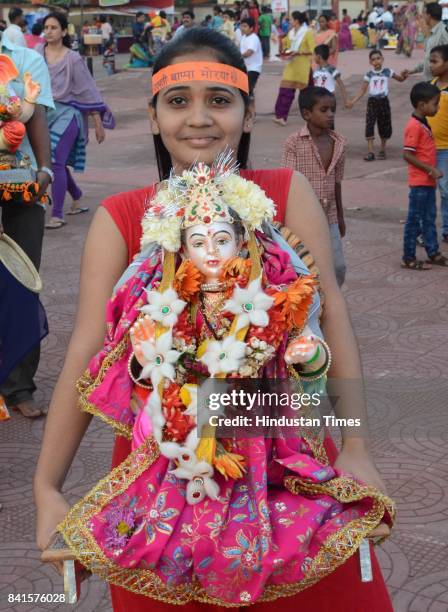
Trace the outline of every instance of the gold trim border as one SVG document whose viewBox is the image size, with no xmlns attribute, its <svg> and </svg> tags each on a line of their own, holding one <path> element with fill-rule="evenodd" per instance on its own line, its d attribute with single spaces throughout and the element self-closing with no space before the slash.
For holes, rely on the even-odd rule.
<svg viewBox="0 0 448 612">
<path fill-rule="evenodd" d="M 252 605 L 246 602 L 228 603 L 209 595 L 196 578 L 191 584 L 174 587 L 167 585 L 150 569 L 121 568 L 106 556 L 89 530 L 90 519 L 104 506 L 127 489 L 141 474 L 157 460 L 160 455 L 158 445 L 154 438 L 150 437 L 107 476 L 100 481 L 85 497 L 72 507 L 68 514 L 58 527 L 67 544 L 79 560 L 86 568 L 106 581 L 135 593 L 174 605 L 182 605 L 195 601 L 228 607 L 239 607 Z M 393 501 L 372 487 L 360 485 L 343 476 L 324 484 L 305 483 L 292 475 L 284 479 L 285 487 L 294 494 L 304 493 L 313 494 L 325 493 L 342 502 L 358 501 L 366 496 L 374 498 L 372 507 L 364 517 L 353 520 L 337 532 L 328 537 L 308 568 L 305 578 L 299 582 L 280 585 L 267 585 L 262 596 L 255 603 L 273 601 L 281 597 L 292 596 L 313 585 L 336 569 L 355 553 L 361 542 L 381 521 L 387 511 L 393 520 L 395 509 Z"/>
</svg>

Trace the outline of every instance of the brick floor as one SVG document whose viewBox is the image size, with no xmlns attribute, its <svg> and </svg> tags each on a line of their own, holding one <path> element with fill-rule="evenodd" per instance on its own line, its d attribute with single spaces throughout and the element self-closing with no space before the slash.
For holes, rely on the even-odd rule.
<svg viewBox="0 0 448 612">
<path fill-rule="evenodd" d="M 448 336 L 447 272 L 440 268 L 421 274 L 401 270 L 399 264 L 407 194 L 405 167 L 401 155 L 401 138 L 404 124 L 411 111 L 408 94 L 413 81 L 403 84 L 392 83 L 391 94 L 395 133 L 390 144 L 388 161 L 364 163 L 363 121 L 365 101 L 361 101 L 352 112 L 341 109 L 336 120 L 338 130 L 350 139 L 344 195 L 349 230 L 344 243 L 349 267 L 345 293 L 361 350 L 365 373 L 374 451 L 378 466 L 399 509 L 397 525 L 392 536 L 377 552 L 397 612 L 446 612 L 448 608 L 448 433 L 446 407 L 448 372 L 446 347 Z M 50 567 L 41 564 L 34 543 L 34 510 L 31 490 L 33 472 L 41 440 L 44 421 L 30 421 L 14 414 L 11 420 L 0 425 L 0 497 L 4 507 L 0 515 L 0 590 L 0 611 L 34 611 L 64 608 L 56 604 L 7 604 L 6 593 L 59 593 L 63 586 Z M 93 141 L 89 146 L 88 169 L 79 181 L 92 212 L 105 195 L 147 184 L 157 177 L 146 108 L 149 78 L 147 71 L 120 74 L 104 79 L 101 67 L 96 66 L 96 75 L 117 120 L 117 127 L 100 147 Z M 37 383 L 36 399 L 48 402 L 62 364 L 76 309 L 78 275 L 82 246 L 92 214 L 71 217 L 63 230 L 46 233 L 42 271 L 44 286 L 42 298 L 48 313 L 52 334 L 44 341 Z M 295 113 L 285 129 L 273 125 L 271 113 L 282 68 L 281 63 L 268 64 L 257 86 L 258 117 L 253 138 L 252 167 L 272 167 L 278 165 L 282 141 L 301 124 Z M 93 421 L 68 476 L 65 488 L 68 501 L 75 502 L 109 469 L 112 438 L 109 428 Z M 340 66 L 350 92 L 354 94 L 368 65 L 365 50 L 341 54 Z M 84 584 L 79 610 L 105 612 L 111 609 L 106 585 L 93 578 Z M 407 60 L 388 54 L 386 64 L 397 70 L 414 65 L 418 58 Z"/>
</svg>

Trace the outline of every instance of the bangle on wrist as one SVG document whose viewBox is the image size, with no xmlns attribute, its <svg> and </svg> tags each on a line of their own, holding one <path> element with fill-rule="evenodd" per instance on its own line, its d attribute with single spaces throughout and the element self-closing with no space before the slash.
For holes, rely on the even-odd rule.
<svg viewBox="0 0 448 612">
<path fill-rule="evenodd" d="M 309 365 L 313 363 L 319 358 L 320 354 L 320 345 L 318 345 L 315 353 L 311 359 L 310 359 L 303 364 L 305 365 Z"/>
<path fill-rule="evenodd" d="M 33 101 L 26 97 L 24 97 L 24 101 L 30 104 L 35 105 L 36 103 L 37 102 Z"/>
<path fill-rule="evenodd" d="M 45 166 L 42 166 L 38 168 L 38 172 L 42 172 L 45 173 L 49 176 L 51 184 L 52 183 L 54 182 L 54 175 L 53 171 L 49 168 Z"/>
<path fill-rule="evenodd" d="M 323 345 L 326 351 L 327 357 L 326 361 L 322 367 L 316 371 L 312 372 L 307 372 L 299 369 L 294 366 L 290 366 L 290 371 L 292 370 L 301 378 L 309 382 L 318 380 L 326 375 L 331 367 L 332 359 L 331 351 L 327 343 L 321 339 L 320 340 L 321 344 Z"/>
</svg>

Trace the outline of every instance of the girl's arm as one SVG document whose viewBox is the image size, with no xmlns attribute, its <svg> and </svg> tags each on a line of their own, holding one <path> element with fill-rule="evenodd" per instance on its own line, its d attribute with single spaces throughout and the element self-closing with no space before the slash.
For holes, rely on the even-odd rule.
<svg viewBox="0 0 448 612">
<path fill-rule="evenodd" d="M 96 213 L 87 236 L 82 262 L 79 300 L 76 320 L 63 368 L 54 391 L 46 423 L 43 441 L 34 481 L 34 493 L 38 512 L 37 525 L 37 544 L 42 550 L 48 545 L 49 539 L 57 524 L 63 519 L 68 507 L 60 493 L 66 476 L 78 448 L 90 422 L 91 416 L 81 411 L 77 404 L 78 396 L 75 386 L 77 380 L 85 370 L 90 360 L 100 349 L 103 344 L 105 333 L 105 308 L 114 286 L 127 264 L 127 250 L 124 240 L 108 212 L 101 207 Z"/>
<path fill-rule="evenodd" d="M 329 395 L 339 398 L 334 409 L 337 418 L 359 418 L 362 424 L 360 428 L 341 428 L 342 438 L 342 450 L 334 466 L 353 474 L 365 482 L 384 490 L 384 485 L 369 455 L 369 435 L 367 427 L 367 416 L 362 379 L 360 356 L 345 301 L 337 284 L 334 270 L 328 221 L 307 179 L 297 172 L 292 178 L 289 194 L 285 219 L 285 223 L 291 231 L 301 238 L 313 256 L 320 273 L 320 282 L 325 301 L 321 323 L 324 336 L 332 351 L 333 363 L 329 375 L 330 386 Z"/>
<path fill-rule="evenodd" d="M 358 92 L 352 100 L 348 102 L 347 106 L 350 108 L 360 99 L 363 97 L 368 90 L 369 84 L 367 81 L 364 81 Z"/>
</svg>

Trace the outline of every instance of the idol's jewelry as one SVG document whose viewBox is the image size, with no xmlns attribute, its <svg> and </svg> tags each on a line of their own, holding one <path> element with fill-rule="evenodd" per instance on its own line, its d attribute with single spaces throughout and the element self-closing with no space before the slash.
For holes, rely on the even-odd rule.
<svg viewBox="0 0 448 612">
<path fill-rule="evenodd" d="M 139 363 L 134 353 L 132 353 L 128 361 L 128 372 L 130 377 L 135 384 L 140 387 L 146 389 L 152 389 L 151 383 L 146 383 L 139 378 L 140 374 L 142 370 L 142 366 Z"/>
</svg>

